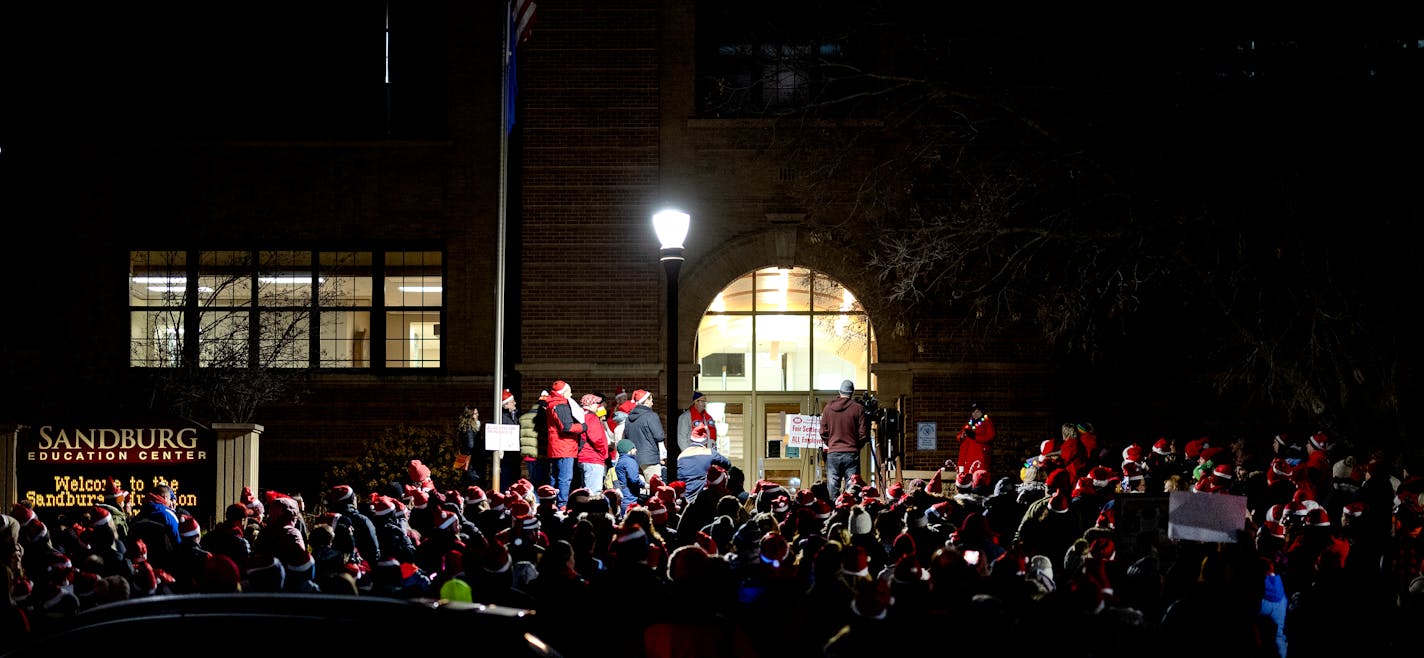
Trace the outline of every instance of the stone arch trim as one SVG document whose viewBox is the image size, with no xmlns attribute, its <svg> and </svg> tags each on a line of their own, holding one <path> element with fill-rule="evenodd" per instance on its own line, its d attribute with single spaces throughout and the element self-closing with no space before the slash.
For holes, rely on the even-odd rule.
<svg viewBox="0 0 1424 658">
<path fill-rule="evenodd" d="M 717 294 L 738 277 L 754 270 L 769 267 L 804 267 L 823 273 L 844 285 L 861 301 L 876 332 L 880 363 L 903 363 L 911 353 L 908 337 L 895 335 L 894 324 L 870 271 L 865 267 L 863 258 L 832 242 L 807 240 L 807 231 L 793 227 L 775 227 L 769 230 L 734 237 L 690 258 L 680 275 L 678 328 L 679 362 L 687 364 L 694 363 L 693 342 L 703 315 Z"/>
</svg>

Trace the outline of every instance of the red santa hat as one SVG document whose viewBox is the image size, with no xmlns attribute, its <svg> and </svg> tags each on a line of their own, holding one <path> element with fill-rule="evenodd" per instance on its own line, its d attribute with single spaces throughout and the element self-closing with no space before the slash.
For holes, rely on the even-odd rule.
<svg viewBox="0 0 1424 658">
<path fill-rule="evenodd" d="M 1122 458 L 1124 462 L 1134 462 L 1141 461 L 1143 457 L 1142 447 L 1134 443 L 1125 447 L 1122 453 Z"/>
<path fill-rule="evenodd" d="M 862 502 L 867 503 L 874 501 L 879 501 L 881 497 L 877 487 L 873 486 L 866 486 L 861 490 L 860 495 Z"/>
<path fill-rule="evenodd" d="M 1159 439 L 1152 445 L 1152 451 L 1159 455 L 1166 455 L 1170 454 L 1170 442 L 1164 437 Z"/>
<path fill-rule="evenodd" d="M 532 508 L 527 500 L 521 498 L 517 498 L 512 500 L 508 500 L 507 505 L 510 516 L 516 518 L 522 516 L 527 515 L 532 513 Z"/>
<path fill-rule="evenodd" d="M 1046 439 L 1040 443 L 1040 451 L 1039 456 L 1044 457 L 1051 457 L 1059 454 L 1056 443 L 1053 439 Z"/>
<path fill-rule="evenodd" d="M 437 510 L 433 525 L 436 530 L 456 530 L 459 526 L 459 517 L 451 511 L 444 509 Z"/>
<path fill-rule="evenodd" d="M 179 523 L 179 533 L 181 537 L 186 538 L 190 537 L 195 538 L 201 534 L 201 530 L 198 522 L 193 516 L 184 514 Z"/>
<path fill-rule="evenodd" d="M 1188 459 L 1195 460 L 1201 456 L 1202 449 L 1205 442 L 1205 438 L 1191 439 L 1185 444 L 1184 453 Z"/>
<path fill-rule="evenodd" d="M 371 505 L 372 515 L 379 517 L 385 517 L 391 515 L 394 511 L 396 502 L 393 498 L 386 496 L 379 496 Z"/>
<path fill-rule="evenodd" d="M 497 491 L 492 491 L 487 494 L 490 502 L 490 509 L 497 512 L 503 512 L 506 508 L 506 496 L 504 493 Z"/>
<path fill-rule="evenodd" d="M 1307 511 L 1304 520 L 1305 525 L 1315 527 L 1331 527 L 1331 522 L 1328 514 L 1323 507 L 1317 507 Z"/>
<path fill-rule="evenodd" d="M 897 501 L 905 495 L 905 488 L 903 482 L 899 481 L 891 483 L 887 489 L 886 494 L 891 501 Z"/>
<path fill-rule="evenodd" d="M 726 470 L 717 464 L 711 464 L 706 473 L 706 487 L 720 487 L 726 484 L 728 475 Z"/>
<path fill-rule="evenodd" d="M 515 398 L 509 389 L 503 389 L 501 397 L 501 402 L 509 401 Z"/>
<path fill-rule="evenodd" d="M 112 519 L 112 514 L 106 509 L 102 507 L 94 507 L 92 511 L 93 515 L 92 519 L 90 523 L 91 527 L 95 527 L 109 525 Z"/>
<path fill-rule="evenodd" d="M 465 504 L 477 504 L 482 502 L 486 502 L 488 498 L 482 488 L 476 485 L 466 487 L 465 498 Z"/>
<path fill-rule="evenodd" d="M 251 487 L 244 487 L 238 501 L 247 508 L 247 513 L 249 517 L 255 517 L 259 518 L 263 516 L 265 512 L 265 507 L 261 501 L 256 497 Z"/>
<path fill-rule="evenodd" d="M 1265 535 L 1279 539 L 1285 539 L 1286 535 L 1286 531 L 1285 526 L 1280 523 L 1268 520 L 1263 523 L 1259 531 Z"/>
<path fill-rule="evenodd" d="M 345 503 L 354 500 L 355 494 L 354 489 L 347 485 L 338 485 L 331 488 L 328 492 L 326 498 L 326 502 L 330 505 L 336 505 Z"/>
<path fill-rule="evenodd" d="M 763 536 L 759 544 L 761 557 L 763 561 L 778 563 L 786 559 L 790 551 L 789 545 L 785 538 L 778 532 L 770 532 Z"/>
<path fill-rule="evenodd" d="M 811 507 L 814 518 L 823 520 L 829 518 L 832 512 L 832 509 L 829 503 L 822 499 L 817 498 Z"/>
<path fill-rule="evenodd" d="M 1127 483 L 1134 483 L 1145 478 L 1145 470 L 1140 462 L 1129 461 L 1122 464 L 1122 480 Z"/>
<path fill-rule="evenodd" d="M 106 499 L 116 504 L 128 498 L 129 493 L 120 486 L 112 477 L 107 477 L 104 495 Z"/>
<path fill-rule="evenodd" d="M 411 493 L 411 505 L 412 509 L 426 509 L 429 504 L 429 496 L 424 491 L 416 490 Z"/>
<path fill-rule="evenodd" d="M 1324 431 L 1319 431 L 1309 437 L 1309 444 L 1316 449 L 1324 451 L 1329 449 L 1331 441 Z"/>
<path fill-rule="evenodd" d="M 1066 492 L 1071 489 L 1073 484 L 1071 476 L 1067 470 L 1059 467 L 1049 474 L 1045 482 L 1045 487 L 1049 492 L 1060 491 Z"/>
<path fill-rule="evenodd" d="M 557 500 L 558 492 L 553 486 L 545 484 L 539 487 L 537 491 L 537 499 L 541 504 L 548 503 L 553 503 Z"/>
<path fill-rule="evenodd" d="M 642 389 L 638 389 L 633 392 L 631 400 L 635 405 L 641 405 L 651 397 L 651 393 Z"/>
<path fill-rule="evenodd" d="M 1355 501 L 1345 505 L 1342 509 L 1342 521 L 1347 520 L 1356 521 L 1361 517 L 1367 508 L 1366 503 L 1359 501 Z"/>
<path fill-rule="evenodd" d="M 803 489 L 796 491 L 795 502 L 798 507 L 804 507 L 813 505 L 816 499 L 816 497 L 810 489 Z"/>
<path fill-rule="evenodd" d="M 668 513 L 667 506 L 663 501 L 657 498 L 651 498 L 647 503 L 647 509 L 652 520 L 656 523 L 662 523 L 666 521 Z"/>
<path fill-rule="evenodd" d="M 571 388 L 568 383 L 563 380 L 554 381 L 549 390 L 553 393 L 568 399 L 571 394 Z"/>
<path fill-rule="evenodd" d="M 854 495 L 847 491 L 845 492 L 841 492 L 837 498 L 835 505 L 835 509 L 849 509 L 858 503 Z"/>
<path fill-rule="evenodd" d="M 517 518 L 513 526 L 517 529 L 521 529 L 526 532 L 538 532 L 540 529 L 540 522 L 538 516 L 531 514 L 526 514 Z"/>
<path fill-rule="evenodd" d="M 1229 480 L 1234 479 L 1234 466 L 1227 464 L 1218 464 L 1213 469 L 1213 476 Z"/>
<path fill-rule="evenodd" d="M 790 498 L 784 494 L 782 494 L 775 497 L 771 502 L 771 511 L 778 514 L 784 513 L 788 511 L 790 506 Z"/>
<path fill-rule="evenodd" d="M 868 556 L 864 548 L 858 545 L 847 546 L 842 552 L 842 571 L 848 575 L 864 577 L 870 577 L 869 571 Z"/>
<path fill-rule="evenodd" d="M 1275 504 L 1268 508 L 1265 517 L 1266 521 L 1279 523 L 1286 512 L 1286 504 Z"/>
<path fill-rule="evenodd" d="M 699 531 L 694 538 L 694 543 L 710 556 L 718 556 L 718 547 L 715 540 L 706 532 Z"/>
</svg>

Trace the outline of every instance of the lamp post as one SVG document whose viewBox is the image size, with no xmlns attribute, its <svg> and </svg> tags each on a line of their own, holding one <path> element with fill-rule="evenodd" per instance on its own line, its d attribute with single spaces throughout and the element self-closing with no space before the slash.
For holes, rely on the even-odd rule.
<svg viewBox="0 0 1424 658">
<path fill-rule="evenodd" d="M 669 478 L 676 479 L 676 460 L 680 451 L 677 441 L 676 430 L 679 411 L 678 404 L 678 305 L 679 271 L 683 260 L 683 244 L 689 228 L 690 217 L 687 213 L 671 209 L 665 209 L 653 215 L 653 225 L 661 246 L 660 257 L 667 276 L 666 311 L 666 337 L 667 341 L 666 376 L 667 405 L 665 423 L 666 429 Z"/>
</svg>

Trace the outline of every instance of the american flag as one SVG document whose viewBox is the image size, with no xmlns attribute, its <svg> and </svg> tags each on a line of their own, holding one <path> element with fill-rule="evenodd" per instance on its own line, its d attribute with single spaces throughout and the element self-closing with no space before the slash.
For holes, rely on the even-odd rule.
<svg viewBox="0 0 1424 658">
<path fill-rule="evenodd" d="M 511 48 L 516 47 L 528 39 L 532 30 L 537 4 L 531 0 L 513 0 L 511 12 L 511 23 L 512 29 Z"/>
<path fill-rule="evenodd" d="M 518 91 L 516 53 L 519 45 L 528 39 L 532 31 L 537 5 L 533 0 L 511 0 L 508 6 L 509 49 L 506 55 L 505 95 L 506 113 L 506 133 L 512 131 L 515 124 L 516 102 Z"/>
</svg>

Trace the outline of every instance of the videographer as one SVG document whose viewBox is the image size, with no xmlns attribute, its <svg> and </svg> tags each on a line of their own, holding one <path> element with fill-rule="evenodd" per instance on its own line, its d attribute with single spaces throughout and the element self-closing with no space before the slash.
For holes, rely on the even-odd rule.
<svg viewBox="0 0 1424 658">
<path fill-rule="evenodd" d="M 869 439 L 869 425 L 864 405 L 852 399 L 855 387 L 851 380 L 844 380 L 840 385 L 838 397 L 825 405 L 821 415 L 821 436 L 826 445 L 828 493 L 831 501 L 836 500 L 840 493 L 842 483 L 852 475 L 859 475 L 860 451 Z"/>
</svg>

